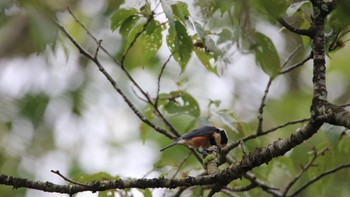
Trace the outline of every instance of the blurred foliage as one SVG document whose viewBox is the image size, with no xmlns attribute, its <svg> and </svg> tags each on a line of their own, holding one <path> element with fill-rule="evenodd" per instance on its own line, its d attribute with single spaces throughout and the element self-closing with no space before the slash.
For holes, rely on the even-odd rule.
<svg viewBox="0 0 350 197">
<path fill-rule="evenodd" d="M 228 131 L 231 142 L 254 133 L 257 126 L 257 112 L 265 86 L 263 78 L 274 77 L 272 92 L 268 96 L 264 114 L 263 130 L 291 121 L 308 117 L 312 94 L 311 79 L 312 70 L 307 64 L 282 76 L 278 74 L 282 66 L 296 47 L 301 47 L 284 67 L 289 67 L 308 56 L 311 46 L 308 38 L 293 34 L 280 26 L 276 19 L 282 17 L 290 24 L 298 28 L 309 28 L 312 17 L 312 10 L 310 1 L 278 0 L 252 0 L 248 1 L 228 0 L 195 0 L 193 5 L 185 1 L 139 1 L 135 2 L 107 0 L 89 6 L 88 1 L 46 0 L 2 0 L 0 4 L 0 63 L 4 65 L 0 69 L 0 90 L 0 169 L 2 173 L 16 176 L 39 177 L 35 170 L 46 156 L 61 151 L 67 157 L 65 166 L 76 181 L 85 182 L 93 180 L 115 179 L 120 177 L 107 172 L 89 174 L 87 164 L 80 161 L 80 151 L 86 146 L 83 138 L 89 135 L 84 129 L 79 134 L 77 125 L 93 121 L 87 117 L 89 113 L 100 113 L 98 102 L 107 103 L 107 107 L 100 110 L 112 109 L 118 111 L 121 106 L 108 106 L 113 102 L 101 94 L 111 94 L 114 102 L 118 98 L 103 78 L 103 91 L 99 85 L 100 75 L 83 56 L 76 59 L 74 64 L 69 61 L 77 55 L 76 49 L 59 32 L 54 22 L 62 24 L 80 44 L 93 54 L 97 46 L 67 10 L 67 6 L 97 39 L 103 39 L 102 43 L 117 60 L 122 62 L 131 74 L 147 73 L 155 80 L 150 80 L 152 85 L 140 83 L 165 117 L 181 134 L 201 125 L 214 124 L 224 128 Z M 313 157 L 313 150 L 320 151 L 326 147 L 332 145 L 301 178 L 292 189 L 296 189 L 319 174 L 348 161 L 350 133 L 341 127 L 325 126 L 313 137 L 287 154 L 251 171 L 261 180 L 275 187 L 284 188 Z M 327 19 L 326 26 L 328 65 L 328 86 L 331 101 L 341 105 L 350 102 L 349 51 L 350 0 L 339 0 L 336 8 Z M 194 157 L 184 160 L 189 151 L 184 146 L 163 151 L 153 163 L 153 171 L 167 177 L 175 175 L 182 177 L 197 175 L 202 172 L 202 167 Z M 334 196 L 348 196 L 350 190 L 347 184 L 350 174 L 350 169 L 323 178 L 298 196 Z M 110 72 L 146 118 L 162 128 L 167 128 L 152 105 L 138 102 L 138 93 L 131 93 L 134 87 L 112 61 L 103 56 L 101 59 L 111 65 Z M 280 138 L 285 138 L 303 124 L 299 123 L 249 141 L 243 145 L 247 152 L 253 151 L 258 147 L 265 146 Z M 199 91 L 195 86 L 205 86 L 212 74 L 217 78 L 227 79 L 234 90 L 226 90 L 228 100 L 217 100 L 212 90 Z M 157 133 L 146 124 L 127 119 L 127 125 L 139 125 L 139 135 L 143 143 L 153 142 L 161 147 L 169 144 L 170 140 Z M 28 82 L 25 74 L 16 76 L 16 73 L 30 73 L 36 65 L 22 65 L 16 72 L 8 70 L 34 58 L 43 59 L 41 70 Z M 251 72 L 243 73 L 238 71 L 239 67 L 235 65 L 241 57 L 253 59 L 243 64 L 251 64 L 255 61 L 258 67 L 251 67 Z M 18 190 L 0 186 L 1 196 L 29 196 L 28 192 L 22 189 Z M 73 130 L 64 146 L 60 144 L 62 140 L 57 126 L 66 124 Z M 131 190 L 99 192 L 99 196 L 132 195 Z M 62 67 L 69 63 L 67 78 L 58 78 L 60 70 L 55 69 L 54 60 Z M 200 186 L 184 191 L 189 195 L 198 196 L 207 193 Z M 238 195 L 245 196 L 269 196 L 257 188 Z M 113 142 L 119 146 L 109 148 L 118 153 L 124 145 L 133 141 L 128 138 L 122 142 Z M 233 181 L 229 186 L 242 187 L 250 183 L 245 179 Z M 234 159 L 239 160 L 243 154 L 239 147 L 229 153 Z M 137 190 L 145 196 L 152 196 L 152 189 Z M 171 53 L 174 59 L 162 69 L 165 60 Z M 257 84 L 248 78 L 240 78 L 237 73 L 253 77 Z M 157 96 L 151 87 L 160 86 L 160 92 Z M 113 141 L 112 134 L 108 133 L 108 140 Z M 45 74 L 49 79 L 42 83 Z M 161 80 L 156 84 L 161 72 Z M 16 91 L 19 83 L 22 88 Z"/>
</svg>

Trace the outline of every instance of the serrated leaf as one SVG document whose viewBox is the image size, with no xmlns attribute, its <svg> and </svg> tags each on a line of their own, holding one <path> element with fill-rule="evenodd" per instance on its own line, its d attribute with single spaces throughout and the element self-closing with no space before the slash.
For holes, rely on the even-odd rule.
<svg viewBox="0 0 350 197">
<path fill-rule="evenodd" d="M 126 46 L 131 47 L 125 59 L 125 65 L 130 67 L 137 66 L 142 66 L 152 57 L 157 53 L 162 44 L 162 28 L 160 27 L 158 22 L 153 19 L 146 24 L 146 28 L 143 23 L 135 28 L 135 32 L 133 29 L 129 35 L 128 40 Z M 137 58 L 135 58 L 135 54 L 137 54 Z M 127 48 L 125 48 L 126 53 Z M 130 45 L 133 43 L 133 46 Z"/>
<path fill-rule="evenodd" d="M 238 130 L 235 126 L 236 122 L 237 122 L 235 118 L 234 119 L 234 115 L 233 112 L 226 110 L 221 110 L 216 113 L 216 114 L 220 119 L 223 124 L 228 127 L 233 131 L 237 132 L 238 134 Z"/>
<path fill-rule="evenodd" d="M 299 1 L 301 2 L 296 2 L 292 4 L 287 8 L 286 12 L 288 17 L 290 17 L 294 15 L 305 3 L 309 3 L 309 1 Z"/>
<path fill-rule="evenodd" d="M 124 21 L 119 30 L 119 32 L 123 37 L 127 37 L 131 31 L 135 26 L 140 18 L 140 16 L 138 15 L 133 15 L 129 17 Z"/>
<path fill-rule="evenodd" d="M 275 18 L 278 18 L 285 14 L 285 12 L 288 6 L 288 2 L 287 1 L 275 0 L 255 0 L 254 3 L 259 9 L 264 10 L 265 10 L 266 14 L 267 14 Z"/>
<path fill-rule="evenodd" d="M 219 43 L 217 44 L 223 43 L 227 41 L 232 39 L 233 35 L 231 31 L 229 29 L 225 28 L 218 34 L 219 38 L 217 43 Z"/>
<path fill-rule="evenodd" d="M 226 13 L 224 12 L 228 12 L 232 9 L 234 1 L 232 0 L 220 0 L 216 1 L 216 7 L 220 9 L 221 16 L 222 16 Z"/>
<path fill-rule="evenodd" d="M 206 36 L 205 39 L 205 47 L 211 52 L 215 55 L 215 57 L 222 55 L 222 51 L 218 48 L 216 44 L 212 38 L 208 36 Z"/>
<path fill-rule="evenodd" d="M 217 71 L 217 67 L 212 65 L 210 62 L 212 59 L 214 62 L 214 55 L 205 51 L 205 49 L 200 47 L 194 47 L 193 49 L 196 54 L 198 58 L 202 63 L 206 69 L 210 72 L 214 73 L 214 74 L 218 75 Z"/>
<path fill-rule="evenodd" d="M 140 11 L 143 15 L 144 16 L 147 18 L 151 17 L 152 13 L 151 9 L 150 4 L 147 0 L 145 4 L 146 5 L 143 5 L 140 9 Z"/>
<path fill-rule="evenodd" d="M 206 34 L 204 29 L 201 24 L 195 21 L 194 24 L 195 29 L 199 38 L 204 42 L 205 40 Z"/>
<path fill-rule="evenodd" d="M 192 47 L 193 45 L 191 37 L 188 35 L 187 30 L 181 22 L 177 21 L 175 21 L 175 25 L 174 27 L 170 27 L 168 36 L 167 37 L 167 43 L 170 50 L 173 54 L 175 59 L 180 65 L 183 72 L 187 64 L 190 59 L 192 51 Z"/>
<path fill-rule="evenodd" d="M 341 136 L 343 133 L 345 129 L 344 127 L 331 125 L 326 123 L 322 127 L 324 131 L 325 135 L 327 139 L 331 144 L 335 146 L 339 141 Z"/>
<path fill-rule="evenodd" d="M 181 21 L 184 22 L 187 20 L 188 20 L 190 13 L 189 15 L 188 7 L 187 3 L 183 2 L 180 2 L 180 1 L 176 3 L 171 5 L 171 8 L 174 15 L 175 16 Z"/>
<path fill-rule="evenodd" d="M 169 93 L 170 96 L 174 98 L 179 98 L 177 99 L 169 99 L 167 103 L 164 106 L 164 108 L 167 112 L 171 114 L 186 113 L 190 115 L 195 117 L 199 117 L 200 113 L 200 110 L 198 102 L 188 93 L 184 91 L 174 91 Z"/>
<path fill-rule="evenodd" d="M 166 17 L 168 20 L 168 24 L 169 24 L 171 28 L 175 26 L 174 16 L 170 3 L 169 5 L 169 1 L 162 1 L 164 0 L 160 1 L 164 12 Z"/>
<path fill-rule="evenodd" d="M 261 33 L 257 32 L 255 32 L 254 37 L 255 35 L 256 45 L 255 52 L 256 60 L 257 64 L 261 67 L 263 71 L 271 77 L 275 77 L 279 72 L 280 68 L 280 59 L 276 49 L 273 43 L 270 38 Z"/>
<path fill-rule="evenodd" d="M 111 17 L 111 27 L 112 31 L 114 31 L 122 25 L 124 21 L 130 17 L 131 16 L 135 15 L 137 12 L 138 11 L 134 8 L 130 8 L 132 9 L 120 9 L 115 12 Z"/>
</svg>

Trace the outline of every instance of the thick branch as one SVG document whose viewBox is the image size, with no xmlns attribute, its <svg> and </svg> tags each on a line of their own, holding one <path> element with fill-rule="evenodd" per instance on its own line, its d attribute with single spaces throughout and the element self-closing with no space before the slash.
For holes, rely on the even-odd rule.
<svg viewBox="0 0 350 197">
<path fill-rule="evenodd" d="M 325 51 L 325 18 L 327 17 L 330 8 L 327 8 L 326 4 L 321 0 L 312 0 L 313 7 L 314 17 L 313 16 L 312 26 L 315 32 L 314 36 L 312 37 L 313 49 L 313 54 L 314 64 L 313 73 L 314 95 L 314 99 L 319 100 L 327 100 L 326 78 Z"/>
<path fill-rule="evenodd" d="M 349 129 L 350 129 L 350 112 L 346 110 L 342 107 L 327 103 L 323 109 L 325 110 L 325 121 L 330 124 L 341 126 L 343 126 Z"/>
<path fill-rule="evenodd" d="M 270 161 L 274 158 L 285 154 L 285 153 L 309 138 L 318 131 L 321 125 L 320 123 L 309 121 L 303 128 L 299 129 L 288 138 L 276 141 L 272 144 L 266 147 L 257 149 L 252 153 L 246 156 L 238 163 L 230 165 L 228 168 L 217 174 L 209 176 L 189 177 L 182 179 L 169 179 L 163 178 L 143 179 L 123 180 L 119 179 L 115 180 L 97 181 L 89 183 L 82 183 L 85 185 L 57 185 L 49 182 L 31 181 L 26 179 L 13 177 L 4 175 L 0 175 L 0 184 L 6 185 L 10 185 L 16 188 L 25 187 L 49 192 L 53 192 L 73 194 L 84 191 L 93 191 L 91 192 L 102 191 L 113 189 L 138 188 L 144 189 L 145 188 L 173 188 L 185 186 L 186 187 L 197 185 L 210 185 L 214 184 L 219 185 L 226 185 L 230 182 L 243 176 L 243 174 L 252 169 Z"/>
</svg>

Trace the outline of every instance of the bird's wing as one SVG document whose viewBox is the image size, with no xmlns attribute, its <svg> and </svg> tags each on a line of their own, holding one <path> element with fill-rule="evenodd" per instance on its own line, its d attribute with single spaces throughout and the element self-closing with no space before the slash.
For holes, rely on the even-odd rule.
<svg viewBox="0 0 350 197">
<path fill-rule="evenodd" d="M 187 140 L 197 136 L 206 136 L 211 134 L 217 130 L 217 128 L 212 126 L 205 126 L 200 128 L 199 128 L 192 131 L 180 137 L 182 139 L 183 139 Z"/>
</svg>

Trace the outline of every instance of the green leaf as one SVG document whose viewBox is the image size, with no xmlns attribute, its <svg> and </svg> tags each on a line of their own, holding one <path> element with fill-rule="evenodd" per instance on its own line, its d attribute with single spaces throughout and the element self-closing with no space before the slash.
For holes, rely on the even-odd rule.
<svg viewBox="0 0 350 197">
<path fill-rule="evenodd" d="M 144 197 L 152 197 L 152 191 L 151 193 L 150 189 L 145 189 L 143 193 Z"/>
<path fill-rule="evenodd" d="M 146 64 L 148 60 L 156 54 L 162 44 L 162 29 L 158 21 L 152 19 L 146 24 L 141 24 L 133 29 L 131 33 L 129 34 L 126 46 L 125 51 L 131 46 L 125 59 L 125 65 L 129 67 L 142 66 Z M 135 54 L 137 54 L 137 58 L 135 58 Z M 133 46 L 130 45 L 133 43 Z"/>
<path fill-rule="evenodd" d="M 300 2 L 296 2 L 290 5 L 286 11 L 287 15 L 287 16 L 291 17 L 292 16 L 306 3 L 311 3 L 308 1 L 298 1 Z"/>
<path fill-rule="evenodd" d="M 263 71 L 271 77 L 275 77 L 279 72 L 280 68 L 280 59 L 276 49 L 273 43 L 270 38 L 269 38 L 263 34 L 258 32 L 255 32 L 255 36 L 256 44 L 255 52 L 256 60 L 257 64 L 259 64 Z"/>
<path fill-rule="evenodd" d="M 238 132 L 237 127 L 236 129 L 235 125 L 237 121 L 235 118 L 234 113 L 232 111 L 226 110 L 221 110 L 216 113 L 216 114 L 220 119 L 223 124 L 228 127 L 233 131 Z"/>
<path fill-rule="evenodd" d="M 175 59 L 180 65 L 183 72 L 187 64 L 190 59 L 192 51 L 192 47 L 193 45 L 191 37 L 188 35 L 187 30 L 184 25 L 180 22 L 175 20 L 175 24 L 174 28 L 170 27 L 168 36 L 167 37 L 167 43 L 170 50 L 173 54 Z"/>
<path fill-rule="evenodd" d="M 162 1 L 164 0 L 160 1 L 164 12 L 167 19 L 168 19 L 168 23 L 170 26 L 170 28 L 174 27 L 175 25 L 174 15 L 170 4 L 169 5 L 169 1 Z"/>
<path fill-rule="evenodd" d="M 127 37 L 131 31 L 133 29 L 140 18 L 140 16 L 138 15 L 133 15 L 129 17 L 124 21 L 119 30 L 120 34 L 124 37 Z"/>
<path fill-rule="evenodd" d="M 253 0 L 252 4 L 254 4 L 260 10 L 264 10 L 265 14 L 266 14 L 273 17 L 274 18 L 278 18 L 285 14 L 286 8 L 287 10 L 288 5 L 287 1 L 275 0 Z"/>
<path fill-rule="evenodd" d="M 218 75 L 217 71 L 217 67 L 216 66 L 212 66 L 210 62 L 212 59 L 214 62 L 214 55 L 205 51 L 205 48 L 199 47 L 195 47 L 193 48 L 198 58 L 202 63 L 206 69 L 210 72 L 214 73 L 214 74 Z"/>
<path fill-rule="evenodd" d="M 219 43 L 217 44 L 223 43 L 232 39 L 233 38 L 233 34 L 232 33 L 229 29 L 225 28 L 218 34 L 219 38 L 217 43 Z"/>
<path fill-rule="evenodd" d="M 331 125 L 326 123 L 322 126 L 326 137 L 329 142 L 333 145 L 335 146 L 339 141 L 341 136 L 344 132 L 345 128 L 344 127 Z"/>
<path fill-rule="evenodd" d="M 176 3 L 171 5 L 172 11 L 175 17 L 176 16 L 180 21 L 185 22 L 187 20 L 188 20 L 190 13 L 189 15 L 188 7 L 187 3 L 183 2 L 180 2 L 180 1 Z"/>
<path fill-rule="evenodd" d="M 232 9 L 234 1 L 232 0 L 216 0 L 215 3 L 216 8 L 219 8 L 220 10 L 221 15 L 222 17 L 225 13 L 226 12 L 230 12 L 231 8 Z"/>
<path fill-rule="evenodd" d="M 204 42 L 205 40 L 206 34 L 204 29 L 201 24 L 195 21 L 194 24 L 195 29 L 199 38 Z"/>
<path fill-rule="evenodd" d="M 152 15 L 152 11 L 150 5 L 150 4 L 147 0 L 145 4 L 146 5 L 143 5 L 140 9 L 140 10 L 144 17 L 145 16 L 146 18 L 150 18 Z"/>
<path fill-rule="evenodd" d="M 186 113 L 190 115 L 195 117 L 199 117 L 200 113 L 200 110 L 198 102 L 188 93 L 184 91 L 174 91 L 169 93 L 169 97 L 172 98 L 179 98 L 177 99 L 169 99 L 167 103 L 164 105 L 164 109 L 169 113 L 171 114 Z"/>
<path fill-rule="evenodd" d="M 135 15 L 136 12 L 137 14 L 137 10 L 134 8 L 130 8 L 132 9 L 120 9 L 115 12 L 111 17 L 111 27 L 112 31 L 114 31 L 122 25 L 124 21 L 130 17 L 131 16 Z"/>
</svg>

